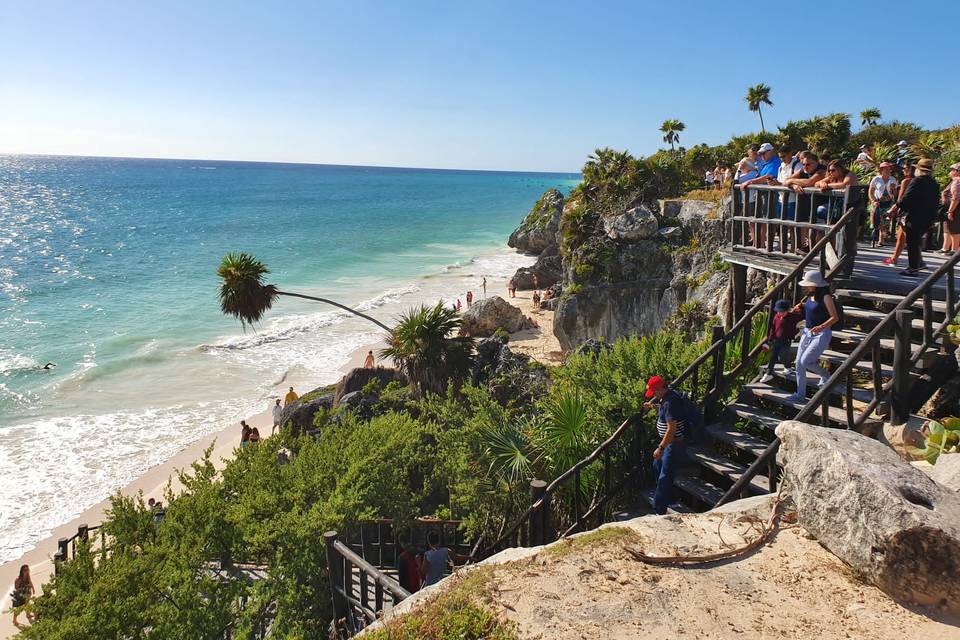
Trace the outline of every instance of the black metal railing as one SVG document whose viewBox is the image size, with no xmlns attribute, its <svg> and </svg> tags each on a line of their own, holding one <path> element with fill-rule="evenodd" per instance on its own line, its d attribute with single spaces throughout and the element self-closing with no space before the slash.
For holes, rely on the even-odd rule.
<svg viewBox="0 0 960 640">
<path fill-rule="evenodd" d="M 339 636 L 348 637 L 356 634 L 394 606 L 411 595 L 398 582 L 370 563 L 339 540 L 337 532 L 331 531 L 324 534 L 334 616 L 333 626 Z"/>
<path fill-rule="evenodd" d="M 830 422 L 829 412 L 831 399 L 837 395 L 835 388 L 842 383 L 844 402 L 846 428 L 860 430 L 882 403 L 889 401 L 890 422 L 894 425 L 904 424 L 909 418 L 908 394 L 911 383 L 911 375 L 930 350 L 941 345 L 938 340 L 945 332 L 957 312 L 955 277 L 956 266 L 960 260 L 960 252 L 955 252 L 951 257 L 901 300 L 859 343 L 797 414 L 793 420 L 804 421 L 819 415 L 824 427 Z M 716 507 L 736 498 L 761 469 L 773 462 L 781 442 L 777 437 L 719 500 Z M 853 377 L 856 367 L 867 356 L 870 360 L 870 374 L 874 397 L 860 409 L 854 408 Z M 893 361 L 889 380 L 883 381 L 880 341 L 892 333 L 894 341 Z M 935 328 L 933 290 L 941 280 L 945 278 L 944 320 Z M 917 349 L 913 348 L 912 334 L 915 311 L 913 307 L 919 300 L 922 305 L 922 340 Z"/>
</svg>

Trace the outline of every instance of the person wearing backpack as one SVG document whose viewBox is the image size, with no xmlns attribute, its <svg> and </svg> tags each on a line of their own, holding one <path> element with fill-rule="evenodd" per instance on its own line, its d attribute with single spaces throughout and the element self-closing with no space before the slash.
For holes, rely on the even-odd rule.
<svg viewBox="0 0 960 640">
<path fill-rule="evenodd" d="M 807 271 L 798 285 L 804 289 L 804 299 L 794 307 L 794 311 L 802 311 L 804 315 L 804 326 L 798 348 L 795 364 L 797 391 L 786 399 L 792 403 L 806 404 L 807 370 L 820 376 L 817 386 L 821 386 L 829 379 L 829 373 L 819 365 L 819 358 L 829 345 L 832 338 L 832 328 L 842 320 L 838 304 L 830 293 L 829 282 L 816 270 Z"/>
<path fill-rule="evenodd" d="M 669 387 L 665 380 L 659 375 L 654 375 L 647 382 L 645 397 L 648 401 L 643 407 L 648 410 L 657 407 L 657 430 L 660 441 L 653 453 L 653 469 L 656 480 L 653 505 L 654 512 L 660 515 L 665 514 L 672 499 L 674 479 L 677 469 L 685 462 L 687 438 L 697 426 L 699 411 L 692 401 Z"/>
</svg>

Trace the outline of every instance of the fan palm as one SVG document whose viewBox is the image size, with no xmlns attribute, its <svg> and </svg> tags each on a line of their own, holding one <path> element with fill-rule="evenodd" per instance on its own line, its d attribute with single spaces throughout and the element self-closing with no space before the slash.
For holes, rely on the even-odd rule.
<svg viewBox="0 0 960 640">
<path fill-rule="evenodd" d="M 471 358 L 475 342 L 470 337 L 454 335 L 460 327 L 461 321 L 457 311 L 438 302 L 434 307 L 422 305 L 407 312 L 390 332 L 387 341 L 387 347 L 380 352 L 383 357 L 390 358 L 415 386 L 421 397 L 428 392 L 443 393 L 449 381 L 463 379 L 472 364 Z"/>
<path fill-rule="evenodd" d="M 546 413 L 538 438 L 542 455 L 550 461 L 552 467 L 559 473 L 570 467 L 582 458 L 585 453 L 584 449 L 588 443 L 587 433 L 588 425 L 588 415 L 586 403 L 578 391 L 571 389 L 564 389 L 547 400 L 545 404 Z"/>
<path fill-rule="evenodd" d="M 332 305 L 371 322 L 389 332 L 389 327 L 375 319 L 340 303 L 324 298 L 282 291 L 272 284 L 263 284 L 264 277 L 271 272 L 265 264 L 252 255 L 243 252 L 226 254 L 223 258 L 217 271 L 221 281 L 218 295 L 222 312 L 238 318 L 244 327 L 251 326 L 261 320 L 265 312 L 270 309 L 278 296 L 296 297 Z"/>
<path fill-rule="evenodd" d="M 663 122 L 659 130 L 663 135 L 664 133 L 663 140 L 671 146 L 671 150 L 675 150 L 675 144 L 679 142 L 679 133 L 685 129 L 685 125 L 682 121 L 675 119 L 668 119 Z"/>
<path fill-rule="evenodd" d="M 522 424 L 505 424 L 497 427 L 489 427 L 482 430 L 480 434 L 480 441 L 483 454 L 489 465 L 489 475 L 508 486 L 513 486 L 522 481 L 528 480 L 533 477 L 533 462 L 530 456 L 531 447 L 528 438 L 527 431 Z"/>
<path fill-rule="evenodd" d="M 748 89 L 745 99 L 751 112 L 757 112 L 759 116 L 761 125 L 761 130 L 765 133 L 764 123 L 761 108 L 763 104 L 773 106 L 770 96 L 771 88 L 767 85 L 760 83 Z"/>
<path fill-rule="evenodd" d="M 861 121 L 861 125 L 865 127 L 868 126 L 875 126 L 881 117 L 881 113 L 879 109 L 874 107 L 865 109 L 860 113 Z"/>
</svg>

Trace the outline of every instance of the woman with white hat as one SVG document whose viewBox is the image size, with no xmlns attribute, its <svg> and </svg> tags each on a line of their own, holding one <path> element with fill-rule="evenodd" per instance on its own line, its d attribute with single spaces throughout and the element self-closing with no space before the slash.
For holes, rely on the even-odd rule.
<svg viewBox="0 0 960 640">
<path fill-rule="evenodd" d="M 796 358 L 796 377 L 797 391 L 787 399 L 795 403 L 806 404 L 807 370 L 821 376 L 817 386 L 824 384 L 829 377 L 829 373 L 819 365 L 819 358 L 829 345 L 832 338 L 832 325 L 839 321 L 839 314 L 829 288 L 829 283 L 818 270 L 807 271 L 799 284 L 805 291 L 805 299 L 794 308 L 798 311 L 803 309 L 805 325 L 801 335 Z"/>
</svg>

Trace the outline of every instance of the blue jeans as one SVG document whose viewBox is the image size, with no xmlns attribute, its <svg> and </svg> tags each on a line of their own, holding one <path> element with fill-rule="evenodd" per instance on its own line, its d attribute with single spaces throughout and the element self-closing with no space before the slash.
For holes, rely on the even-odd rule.
<svg viewBox="0 0 960 640">
<path fill-rule="evenodd" d="M 775 364 L 780 363 L 787 367 L 792 364 L 791 355 L 791 341 L 772 339 L 769 342 L 769 363 L 767 367 L 767 372 L 772 375 L 774 371 Z"/>
<path fill-rule="evenodd" d="M 653 469 L 656 480 L 656 486 L 654 494 L 654 512 L 661 515 L 666 513 L 668 506 L 672 499 L 674 480 L 677 468 L 682 465 L 685 459 L 685 444 L 675 440 L 663 450 L 660 458 L 653 461 Z"/>
<path fill-rule="evenodd" d="M 832 336 L 832 330 L 828 328 L 817 334 L 812 334 L 809 329 L 804 328 L 799 343 L 796 359 L 796 366 L 797 396 L 804 397 L 806 393 L 807 380 L 806 375 L 808 370 L 820 376 L 822 382 L 826 382 L 830 374 L 819 365 L 819 357 L 829 346 Z"/>
</svg>

